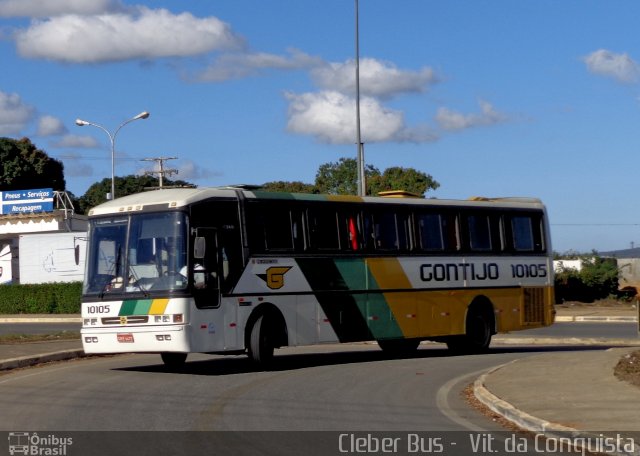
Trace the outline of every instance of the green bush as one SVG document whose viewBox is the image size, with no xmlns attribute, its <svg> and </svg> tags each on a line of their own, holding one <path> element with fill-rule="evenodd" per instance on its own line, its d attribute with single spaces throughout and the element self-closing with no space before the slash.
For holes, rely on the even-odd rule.
<svg viewBox="0 0 640 456">
<path fill-rule="evenodd" d="M 66 283 L 30 284 L 19 285 L 15 284 L 0 286 L 0 314 L 73 314 L 80 313 L 80 308 L 82 288 L 82 282 Z"/>
<path fill-rule="evenodd" d="M 618 282 L 619 272 L 616 260 L 609 258 L 602 258 L 596 255 L 592 255 L 582 259 L 582 267 L 580 271 L 574 269 L 570 269 L 560 272 L 555 275 L 555 284 L 556 302 L 561 303 L 565 301 L 577 301 L 590 303 L 600 299 L 609 298 L 619 299 L 623 294 L 618 290 Z"/>
</svg>

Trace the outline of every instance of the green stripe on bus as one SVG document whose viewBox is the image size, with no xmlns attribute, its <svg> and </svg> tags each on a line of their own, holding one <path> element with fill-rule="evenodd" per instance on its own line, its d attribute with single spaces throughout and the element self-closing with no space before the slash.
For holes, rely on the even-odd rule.
<svg viewBox="0 0 640 456">
<path fill-rule="evenodd" d="M 401 338 L 404 336 L 401 329 L 393 317 L 393 314 L 387 302 L 383 293 L 378 292 L 359 294 L 355 296 L 356 303 L 359 310 L 371 332 L 376 339 L 397 338 Z M 366 260 L 360 259 L 336 259 L 335 263 L 349 290 L 357 290 L 361 291 L 368 290 L 379 290 L 380 288 L 372 273 L 367 266 Z"/>
<path fill-rule="evenodd" d="M 334 262 L 348 289 L 353 291 L 357 290 L 360 291 L 368 289 L 367 278 L 368 276 L 365 271 L 365 264 L 363 259 L 336 259 Z"/>
<path fill-rule="evenodd" d="M 148 314 L 152 303 L 152 299 L 145 299 L 141 300 L 131 300 L 123 301 L 122 305 L 120 309 L 119 316 L 144 315 Z"/>
</svg>

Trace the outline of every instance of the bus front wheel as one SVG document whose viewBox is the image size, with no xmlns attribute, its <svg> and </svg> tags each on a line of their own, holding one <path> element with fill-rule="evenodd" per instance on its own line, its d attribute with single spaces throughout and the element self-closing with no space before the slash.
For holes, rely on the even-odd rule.
<svg viewBox="0 0 640 456">
<path fill-rule="evenodd" d="M 266 366 L 272 361 L 275 347 L 274 339 L 271 333 L 267 316 L 263 314 L 256 320 L 251 329 L 249 344 L 249 356 L 252 361 L 261 366 Z"/>
<path fill-rule="evenodd" d="M 187 353 L 164 352 L 160 354 L 163 362 L 166 367 L 172 370 L 180 369 L 185 363 L 187 358 Z"/>
</svg>

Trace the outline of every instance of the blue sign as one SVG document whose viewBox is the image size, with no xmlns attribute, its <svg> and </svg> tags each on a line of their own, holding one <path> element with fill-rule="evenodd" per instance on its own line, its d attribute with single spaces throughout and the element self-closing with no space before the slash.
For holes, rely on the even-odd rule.
<svg viewBox="0 0 640 456">
<path fill-rule="evenodd" d="M 28 213 L 49 212 L 53 212 L 53 197 L 54 193 L 52 189 L 46 189 L 18 190 L 0 192 L 0 197 L 1 209 L 0 214 L 13 214 Z"/>
</svg>

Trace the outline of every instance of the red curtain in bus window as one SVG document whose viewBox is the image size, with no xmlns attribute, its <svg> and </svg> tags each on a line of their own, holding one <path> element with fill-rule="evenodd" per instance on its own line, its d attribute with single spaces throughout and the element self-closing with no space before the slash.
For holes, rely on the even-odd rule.
<svg viewBox="0 0 640 456">
<path fill-rule="evenodd" d="M 350 243 L 352 250 L 358 250 L 358 240 L 356 224 L 354 217 L 350 217 L 349 220 L 349 237 Z"/>
</svg>

